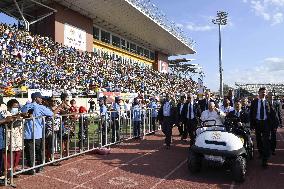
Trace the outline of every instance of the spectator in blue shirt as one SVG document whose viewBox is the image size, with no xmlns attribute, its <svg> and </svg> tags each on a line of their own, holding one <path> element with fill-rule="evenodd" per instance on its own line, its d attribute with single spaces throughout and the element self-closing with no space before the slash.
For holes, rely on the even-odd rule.
<svg viewBox="0 0 284 189">
<path fill-rule="evenodd" d="M 111 127 L 112 131 L 112 142 L 114 142 L 119 141 L 120 137 L 119 136 L 119 126 L 120 128 L 119 121 L 120 108 L 120 104 L 121 98 L 119 97 L 115 97 L 115 102 L 112 107 L 111 117 L 112 121 Z"/>
<path fill-rule="evenodd" d="M 142 109 L 139 103 L 137 98 L 134 98 L 134 101 L 132 107 L 132 111 L 133 123 L 134 127 L 133 125 L 134 138 L 136 139 L 140 139 L 140 133 L 142 117 Z"/>
<path fill-rule="evenodd" d="M 150 108 L 151 116 L 151 129 L 153 130 L 151 130 L 155 135 L 156 127 L 156 122 L 158 114 L 158 113 L 157 109 L 158 110 L 157 100 L 154 98 L 149 99 L 151 100 L 151 101 L 148 107 Z"/>
<path fill-rule="evenodd" d="M 53 112 L 48 108 L 43 105 L 42 104 L 42 98 L 43 98 L 40 92 L 36 92 L 31 95 L 32 101 L 32 103 L 28 104 L 27 104 L 22 108 L 22 112 L 24 113 L 28 112 L 30 115 L 32 117 L 25 122 L 24 137 L 24 141 L 26 158 L 28 166 L 32 168 L 33 164 L 37 165 L 42 164 L 43 157 L 42 152 L 42 138 L 44 130 L 45 125 L 44 124 L 44 118 L 41 116 L 53 116 Z M 42 171 L 42 168 L 37 168 L 36 172 L 38 172 Z M 35 171 L 36 170 L 32 170 L 28 173 L 33 174 L 35 174 Z M 33 156 L 34 156 L 33 145 L 35 145 L 35 158 Z M 35 144 L 33 144 L 33 139 L 35 139 Z M 34 158 L 36 161 L 37 162 L 34 162 Z"/>
</svg>

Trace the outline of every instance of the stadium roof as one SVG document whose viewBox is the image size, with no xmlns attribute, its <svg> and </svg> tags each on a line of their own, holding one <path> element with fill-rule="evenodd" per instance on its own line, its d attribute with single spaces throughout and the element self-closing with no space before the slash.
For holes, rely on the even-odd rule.
<svg viewBox="0 0 284 189">
<path fill-rule="evenodd" d="M 37 1 L 47 5 L 51 2 L 56 2 L 92 19 L 94 24 L 118 34 L 132 41 L 140 44 L 153 50 L 157 50 L 163 53 L 170 55 L 190 54 L 194 54 L 195 52 L 192 47 L 193 41 L 186 42 L 179 34 L 165 25 L 156 21 L 151 15 L 151 14 L 139 7 L 137 1 L 125 0 L 86 0 L 82 1 L 66 0 L 43 0 Z M 17 11 L 14 3 L 10 0 L 0 0 L 0 10 L 11 16 L 18 18 L 21 18 Z M 23 4 L 23 9 L 30 9 L 34 8 L 31 3 Z M 27 0 L 22 0 L 17 3 L 23 2 L 27 2 Z M 27 15 L 30 10 L 25 10 Z"/>
</svg>

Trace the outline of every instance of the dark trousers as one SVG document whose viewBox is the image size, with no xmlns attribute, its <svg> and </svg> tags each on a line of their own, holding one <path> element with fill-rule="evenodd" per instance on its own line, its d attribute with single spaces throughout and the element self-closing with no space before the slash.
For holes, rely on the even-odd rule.
<svg viewBox="0 0 284 189">
<path fill-rule="evenodd" d="M 170 146 L 171 142 L 172 130 L 172 125 L 171 118 L 169 117 L 164 117 L 161 126 L 162 124 L 162 131 L 165 135 L 165 142 L 167 146 Z"/>
<path fill-rule="evenodd" d="M 107 123 L 103 118 L 101 124 L 102 140 L 101 138 L 102 141 L 101 142 L 102 146 L 106 145 L 106 139 L 108 130 L 107 132 L 106 128 L 107 130 Z"/>
<path fill-rule="evenodd" d="M 3 157 L 5 153 L 5 149 L 0 149 L 0 175 L 2 176 L 4 169 L 4 164 Z"/>
<path fill-rule="evenodd" d="M 268 160 L 268 159 L 270 155 L 270 135 L 270 128 L 267 121 L 257 121 L 257 123 L 255 129 L 256 138 L 258 151 L 260 155 L 262 155 L 263 160 Z"/>
<path fill-rule="evenodd" d="M 134 136 L 135 138 L 139 138 L 140 136 L 140 131 L 141 121 L 134 121 L 134 129 L 133 127 Z"/>
<path fill-rule="evenodd" d="M 35 152 L 35 165 L 39 165 L 42 164 L 42 158 L 43 160 L 42 151 L 42 139 L 35 139 L 35 150 L 33 144 L 33 139 L 25 139 L 24 142 L 25 147 L 24 152 L 26 156 L 27 164 L 30 168 L 31 167 L 33 166 L 34 156 L 34 150 Z"/>
<path fill-rule="evenodd" d="M 79 122 L 79 130 L 78 134 L 80 149 L 84 149 L 82 148 L 87 144 L 88 134 L 88 125 L 86 123 L 82 123 L 81 119 Z"/>
<path fill-rule="evenodd" d="M 111 127 L 112 131 L 112 142 L 114 142 L 119 141 L 120 137 L 119 136 L 119 122 L 118 118 L 116 118 L 112 117 L 112 123 Z"/>
<path fill-rule="evenodd" d="M 151 120 L 151 131 L 154 132 L 156 131 L 156 120 L 157 118 L 156 117 L 152 117 Z"/>
<path fill-rule="evenodd" d="M 185 130 L 184 132 L 183 139 L 186 139 L 189 134 L 190 140 L 190 145 L 193 145 L 195 142 L 196 134 L 195 130 L 196 132 L 197 123 L 196 119 L 187 119 L 186 122 Z"/>
<path fill-rule="evenodd" d="M 275 152 L 277 142 L 276 138 L 276 134 L 277 130 L 275 129 L 271 129 L 271 131 L 270 136 L 271 134 L 270 139 L 271 151 L 274 152 Z"/>
<path fill-rule="evenodd" d="M 179 131 L 179 135 L 182 136 L 183 136 L 185 129 L 185 122 L 183 122 L 180 116 L 179 116 L 177 120 L 177 126 Z"/>
</svg>

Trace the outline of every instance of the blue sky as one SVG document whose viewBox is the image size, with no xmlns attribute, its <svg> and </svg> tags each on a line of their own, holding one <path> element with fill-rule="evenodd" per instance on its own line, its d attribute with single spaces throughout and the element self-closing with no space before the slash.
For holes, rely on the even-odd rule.
<svg viewBox="0 0 284 189">
<path fill-rule="evenodd" d="M 216 91 L 219 85 L 218 58 L 218 28 L 210 22 L 218 10 L 229 12 L 229 24 L 222 31 L 223 62 L 224 76 L 224 83 L 234 86 L 234 82 L 260 82 L 267 83 L 271 82 L 284 83 L 284 0 L 152 0 L 162 11 L 166 13 L 167 17 L 174 21 L 181 26 L 187 35 L 195 40 L 197 44 L 196 47 L 197 54 L 185 57 L 197 59 L 193 63 L 200 64 L 205 72 L 206 76 L 205 83 L 208 87 Z"/>
<path fill-rule="evenodd" d="M 218 10 L 227 11 L 229 14 L 229 23 L 222 31 L 223 62 L 224 76 L 224 83 L 234 86 L 234 82 L 248 82 L 252 83 L 259 82 L 265 83 L 274 82 L 279 83 L 284 81 L 284 0 L 150 0 L 166 14 L 169 19 L 180 25 L 187 35 L 196 41 L 196 48 L 197 54 L 184 57 L 197 59 L 193 63 L 201 65 L 206 75 L 205 80 L 205 84 L 214 91 L 218 90 L 219 83 L 218 60 L 218 28 L 210 22 Z M 6 21 L 12 23 L 13 19 L 8 18 L 0 14 L 0 22 Z"/>
</svg>

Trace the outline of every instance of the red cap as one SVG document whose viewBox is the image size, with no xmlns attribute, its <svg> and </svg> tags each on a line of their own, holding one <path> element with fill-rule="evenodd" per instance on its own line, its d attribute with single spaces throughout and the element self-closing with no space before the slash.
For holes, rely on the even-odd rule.
<svg viewBox="0 0 284 189">
<path fill-rule="evenodd" d="M 85 107 L 81 106 L 80 105 L 79 112 L 80 113 L 86 113 L 87 111 L 87 109 Z"/>
</svg>

